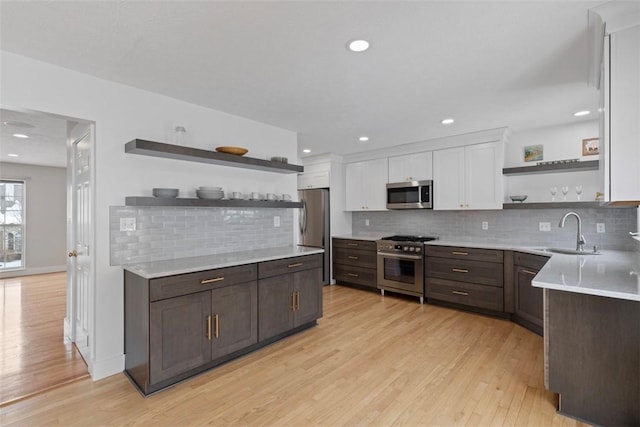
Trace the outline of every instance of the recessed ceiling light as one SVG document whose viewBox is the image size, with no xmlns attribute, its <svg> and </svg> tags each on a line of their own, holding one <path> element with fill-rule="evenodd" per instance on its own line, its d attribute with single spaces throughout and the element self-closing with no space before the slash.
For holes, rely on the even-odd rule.
<svg viewBox="0 0 640 427">
<path fill-rule="evenodd" d="M 19 155 L 17 154 L 10 153 L 12 154 L 7 154 L 8 157 L 19 157 Z"/>
<path fill-rule="evenodd" d="M 454 123 L 454 119 L 450 118 L 446 118 L 448 119 L 443 119 L 441 122 L 441 123 L 446 125 Z"/>
<path fill-rule="evenodd" d="M 309 153 L 312 151 L 309 149 L 303 149 L 303 153 Z"/>
<path fill-rule="evenodd" d="M 6 121 L 2 123 L 7 126 L 11 126 L 21 128 L 27 129 L 34 128 L 34 125 L 25 122 L 17 121 Z"/>
<path fill-rule="evenodd" d="M 361 52 L 365 51 L 370 47 L 370 43 L 368 41 L 364 40 L 353 40 L 348 43 L 348 49 L 354 52 Z"/>
<path fill-rule="evenodd" d="M 12 135 L 17 138 L 20 138 L 25 139 L 30 137 L 24 134 L 19 134 L 17 133 Z"/>
<path fill-rule="evenodd" d="M 361 136 L 360 138 L 359 136 L 359 141 L 364 142 L 365 142 L 369 141 L 369 137 L 365 136 Z"/>
<path fill-rule="evenodd" d="M 582 110 L 584 111 L 579 111 L 574 113 L 574 116 L 578 117 L 583 116 L 589 115 L 590 113 L 590 111 L 588 110 Z"/>
</svg>

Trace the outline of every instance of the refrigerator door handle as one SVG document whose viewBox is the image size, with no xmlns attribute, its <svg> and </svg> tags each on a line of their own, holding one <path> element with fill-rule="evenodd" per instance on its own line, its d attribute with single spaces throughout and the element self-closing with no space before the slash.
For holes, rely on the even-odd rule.
<svg viewBox="0 0 640 427">
<path fill-rule="evenodd" d="M 306 202 L 303 198 L 301 201 L 302 203 L 302 207 L 300 213 L 299 221 L 299 225 L 300 233 L 303 234 L 306 232 L 307 212 Z"/>
</svg>

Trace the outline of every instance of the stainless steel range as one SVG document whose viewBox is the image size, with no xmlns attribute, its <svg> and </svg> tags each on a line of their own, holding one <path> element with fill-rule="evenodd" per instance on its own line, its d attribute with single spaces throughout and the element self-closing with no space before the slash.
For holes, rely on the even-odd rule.
<svg viewBox="0 0 640 427">
<path fill-rule="evenodd" d="M 410 236 L 390 236 L 377 241 L 377 287 L 381 290 L 381 294 L 384 295 L 385 290 L 419 297 L 420 303 L 424 304 L 424 247 L 423 243 L 427 241 L 436 240 L 438 237 Z"/>
</svg>

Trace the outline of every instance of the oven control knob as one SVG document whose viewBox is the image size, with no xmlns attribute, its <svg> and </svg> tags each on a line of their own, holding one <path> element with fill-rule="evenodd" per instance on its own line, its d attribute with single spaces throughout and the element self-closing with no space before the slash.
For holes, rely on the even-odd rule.
<svg viewBox="0 0 640 427">
<path fill-rule="evenodd" d="M 409 247 L 409 251 L 412 252 L 417 248 L 411 247 Z"/>
<path fill-rule="evenodd" d="M 415 248 L 415 252 L 420 252 L 421 250 L 421 248 L 417 247 Z"/>
<path fill-rule="evenodd" d="M 404 246 L 403 249 L 403 251 L 408 251 L 408 247 L 406 246 Z"/>
</svg>

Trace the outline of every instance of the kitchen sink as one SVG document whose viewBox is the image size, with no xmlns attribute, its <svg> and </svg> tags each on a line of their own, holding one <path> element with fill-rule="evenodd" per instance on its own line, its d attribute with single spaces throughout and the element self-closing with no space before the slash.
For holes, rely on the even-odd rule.
<svg viewBox="0 0 640 427">
<path fill-rule="evenodd" d="M 574 249 L 556 248 L 538 248 L 536 249 L 542 251 L 546 252 L 562 254 L 571 255 L 601 255 L 601 252 L 597 251 L 579 251 Z"/>
</svg>

